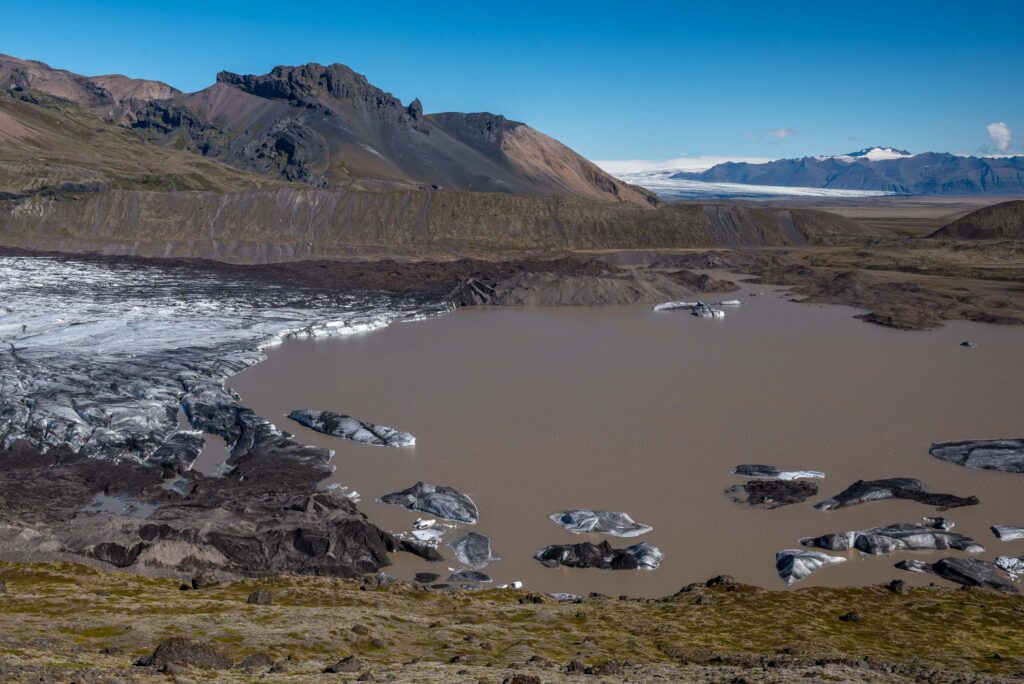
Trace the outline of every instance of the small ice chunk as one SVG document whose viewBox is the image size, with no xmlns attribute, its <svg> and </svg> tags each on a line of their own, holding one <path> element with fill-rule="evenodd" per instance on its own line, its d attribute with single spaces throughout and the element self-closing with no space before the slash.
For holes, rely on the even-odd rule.
<svg viewBox="0 0 1024 684">
<path fill-rule="evenodd" d="M 546 594 L 547 596 L 560 603 L 582 601 L 582 596 L 576 594 L 565 592 L 554 592 Z"/>
<path fill-rule="evenodd" d="M 1024 527 L 1009 526 L 1001 525 L 992 525 L 991 529 L 994 535 L 999 539 L 1003 541 L 1008 541 L 1024 539 Z"/>
<path fill-rule="evenodd" d="M 786 549 L 776 553 L 776 567 L 778 574 L 785 584 L 789 586 L 805 578 L 825 566 L 845 562 L 847 558 L 836 556 L 832 556 L 821 552 L 798 549 Z"/>
<path fill-rule="evenodd" d="M 681 309 L 691 309 L 697 306 L 698 302 L 669 301 L 664 303 L 658 304 L 653 307 L 653 311 L 665 311 Z"/>
<path fill-rule="evenodd" d="M 995 561 L 996 566 L 1008 574 L 1012 580 L 1016 581 L 1022 575 L 1024 575 L 1024 556 L 1017 557 L 1007 556 L 998 556 Z"/>
<path fill-rule="evenodd" d="M 471 532 L 453 542 L 449 545 L 455 552 L 456 558 L 462 563 L 476 570 L 480 570 L 499 558 L 493 556 L 489 538 L 484 535 L 475 532 Z"/>
<path fill-rule="evenodd" d="M 798 470 L 786 471 L 774 466 L 758 464 L 742 464 L 733 468 L 733 474 L 745 477 L 764 479 L 795 480 L 798 479 L 817 479 L 824 478 L 825 474 L 819 471 L 803 470 Z"/>
<path fill-rule="evenodd" d="M 712 318 L 716 319 L 725 317 L 724 312 L 719 309 L 715 309 L 711 307 L 703 302 L 697 302 L 697 305 L 692 308 L 691 313 L 692 315 L 703 318 Z"/>
<path fill-rule="evenodd" d="M 412 534 L 418 541 L 425 542 L 432 542 L 437 543 L 444 536 L 445 532 L 442 528 L 436 527 L 432 527 L 428 528 L 418 528 L 413 530 Z"/>
</svg>

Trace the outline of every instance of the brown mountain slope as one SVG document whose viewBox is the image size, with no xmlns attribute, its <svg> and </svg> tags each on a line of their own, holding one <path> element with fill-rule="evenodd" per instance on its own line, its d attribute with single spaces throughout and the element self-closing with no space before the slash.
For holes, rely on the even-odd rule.
<svg viewBox="0 0 1024 684">
<path fill-rule="evenodd" d="M 405 107 L 399 99 L 369 83 L 365 77 L 340 64 L 325 66 L 310 64 L 297 67 L 277 67 L 266 75 L 241 75 L 223 71 L 214 85 L 199 92 L 149 103 L 134 125 L 157 143 L 182 147 L 249 171 L 324 188 L 335 187 L 356 179 L 375 179 L 410 187 L 434 185 L 453 189 L 547 195 L 570 195 L 595 199 L 620 200 L 647 205 L 657 203 L 651 194 L 616 180 L 562 144 L 521 123 L 488 113 L 424 115 L 418 99 Z"/>
<path fill-rule="evenodd" d="M 973 240 L 1024 238 L 1024 200 L 1010 200 L 979 209 L 958 219 L 934 232 L 928 237 Z"/>
<path fill-rule="evenodd" d="M 9 93 L 0 89 L 0 198 L 16 198 L 29 195 L 68 192 L 96 192 L 120 188 L 163 190 L 207 190 L 220 191 L 281 186 L 281 182 L 244 172 L 193 154 L 147 144 L 130 130 L 104 121 L 90 108 L 38 91 Z"/>
<path fill-rule="evenodd" d="M 38 62 L 0 55 L 0 90 L 42 93 L 90 108 L 108 121 L 135 129 L 146 141 L 198 154 L 244 170 L 281 180 L 300 182 L 322 188 L 337 187 L 358 181 L 408 188 L 434 186 L 473 191 L 496 191 L 520 194 L 561 195 L 655 205 L 658 199 L 647 191 L 618 181 L 567 147 L 524 124 L 488 113 L 424 115 L 418 99 L 405 107 L 398 98 L 370 84 L 365 77 L 342 65 L 279 67 L 264 75 L 244 75 L 222 72 L 213 86 L 187 95 L 164 83 L 115 75 L 85 77 Z"/>
</svg>

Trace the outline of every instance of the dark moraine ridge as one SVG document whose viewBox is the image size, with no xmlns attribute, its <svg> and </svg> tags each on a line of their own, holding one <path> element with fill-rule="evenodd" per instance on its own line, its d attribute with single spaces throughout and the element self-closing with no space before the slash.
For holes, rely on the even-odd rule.
<svg viewBox="0 0 1024 684">
<path fill-rule="evenodd" d="M 948 238 L 966 240 L 1016 239 L 1024 238 L 1024 200 L 1011 200 L 978 209 L 944 226 L 928 236 L 934 238 Z"/>
</svg>

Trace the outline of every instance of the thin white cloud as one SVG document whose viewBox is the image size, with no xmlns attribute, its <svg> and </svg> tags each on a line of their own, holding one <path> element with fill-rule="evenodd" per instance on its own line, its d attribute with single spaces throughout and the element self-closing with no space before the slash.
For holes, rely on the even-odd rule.
<svg viewBox="0 0 1024 684">
<path fill-rule="evenodd" d="M 779 157 L 703 156 L 695 157 L 680 157 L 664 160 L 593 160 L 595 164 L 607 172 L 617 176 L 627 174 L 670 170 L 675 171 L 701 172 L 721 163 L 728 162 L 766 163 L 775 160 Z"/>
<path fill-rule="evenodd" d="M 987 125 L 987 132 L 997 151 L 1005 153 L 1009 150 L 1012 142 L 1012 129 L 1004 122 L 994 122 Z"/>
<path fill-rule="evenodd" d="M 783 128 L 776 129 L 768 132 L 769 136 L 779 139 L 785 139 L 797 134 L 797 131 L 793 129 L 783 127 Z"/>
</svg>

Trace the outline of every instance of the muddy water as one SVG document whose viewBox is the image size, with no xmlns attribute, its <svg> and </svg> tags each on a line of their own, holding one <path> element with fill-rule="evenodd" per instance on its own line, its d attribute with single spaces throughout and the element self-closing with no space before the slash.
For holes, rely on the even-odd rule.
<svg viewBox="0 0 1024 684">
<path fill-rule="evenodd" d="M 722 572 L 767 587 L 781 587 L 773 563 L 776 550 L 796 547 L 800 537 L 920 519 L 935 509 L 911 502 L 876 502 L 838 511 L 818 512 L 810 504 L 838 492 L 857 479 L 909 476 L 921 479 L 930 490 L 980 496 L 981 505 L 944 514 L 986 547 L 985 559 L 1003 553 L 1024 554 L 1024 542 L 998 542 L 987 529 L 992 523 L 1024 525 L 1024 475 L 969 470 L 931 458 L 926 449 L 932 441 L 1021 435 L 1024 400 L 1024 329 L 956 323 L 934 332 L 898 332 L 856 321 L 850 308 L 791 304 L 777 291 L 756 285 L 735 295 L 745 305 L 719 321 L 698 319 L 683 312 L 651 312 L 648 307 L 462 310 L 447 316 L 340 339 L 291 340 L 271 351 L 268 360 L 236 376 L 229 383 L 249 406 L 307 442 L 336 449 L 337 480 L 363 494 L 362 510 L 386 530 L 407 531 L 418 514 L 374 502 L 376 497 L 422 480 L 450 485 L 472 496 L 482 512 L 476 531 L 489 535 L 500 560 L 486 570 L 498 582 L 521 580 L 532 590 L 660 596 Z M 661 568 L 652 572 L 546 569 L 530 556 L 546 544 L 584 541 L 550 522 L 548 513 L 576 507 L 624 511 L 655 529 L 640 539 L 658 545 L 666 555 Z M 740 462 L 826 471 L 819 496 L 806 503 L 773 510 L 752 509 L 732 503 L 722 491 L 741 480 L 729 473 Z M 412 432 L 419 439 L 415 448 L 391 449 L 359 445 L 311 431 L 284 418 L 291 409 L 330 409 Z M 860 558 L 852 551 L 847 563 L 822 570 L 797 586 L 869 584 L 898 577 L 919 585 L 935 578 L 895 570 L 892 563 L 911 554 Z M 417 571 L 447 572 L 456 563 L 431 564 L 397 553 L 391 573 L 407 578 Z M 928 561 L 954 552 L 912 554 Z M 958 346 L 966 338 L 979 343 L 975 350 Z M 616 547 L 638 542 L 611 538 Z"/>
</svg>

